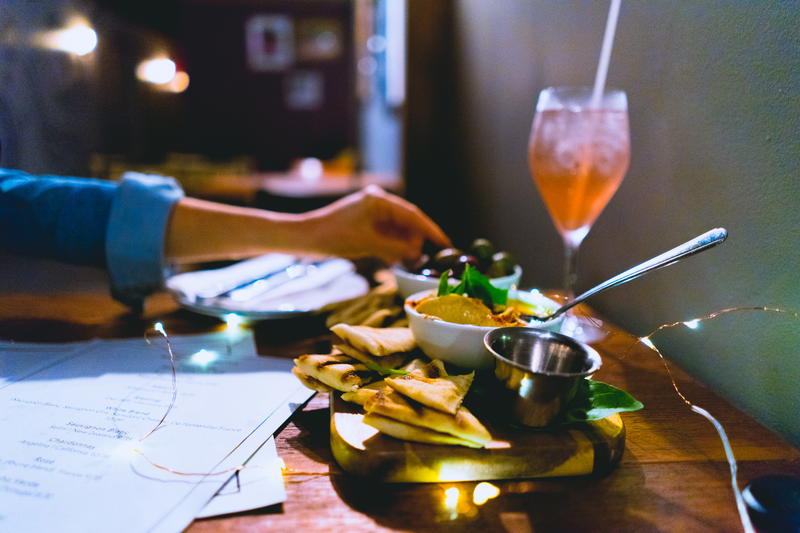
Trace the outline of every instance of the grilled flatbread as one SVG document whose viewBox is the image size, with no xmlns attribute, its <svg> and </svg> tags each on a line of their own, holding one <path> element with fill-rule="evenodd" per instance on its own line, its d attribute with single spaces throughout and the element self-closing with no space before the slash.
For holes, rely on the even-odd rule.
<svg viewBox="0 0 800 533">
<path fill-rule="evenodd" d="M 342 353 L 367 365 L 374 363 L 376 365 L 394 369 L 401 365 L 405 361 L 406 355 L 401 353 L 384 356 L 379 358 L 357 349 L 349 345 L 343 344 L 335 344 L 334 349 Z"/>
<path fill-rule="evenodd" d="M 359 325 L 373 327 L 381 327 L 387 318 L 399 315 L 401 308 L 399 307 L 382 308 L 375 311 L 362 321 Z"/>
<path fill-rule="evenodd" d="M 365 326 L 352 326 L 345 324 L 337 324 L 329 328 L 348 344 L 360 350 L 375 356 L 380 357 L 400 352 L 407 352 L 412 350 L 417 346 L 410 328 L 376 328 Z"/>
<path fill-rule="evenodd" d="M 327 385 L 316 379 L 303 373 L 297 366 L 292 368 L 292 373 L 300 380 L 303 385 L 312 390 L 320 392 L 331 392 L 333 389 Z"/>
<path fill-rule="evenodd" d="M 413 400 L 408 399 L 390 387 L 385 387 L 366 402 L 364 406 L 367 412 L 377 414 L 416 426 L 420 426 L 440 432 L 454 435 L 482 446 L 491 441 L 491 436 L 486 428 L 480 423 L 476 417 L 463 406 L 458 409 L 455 415 L 447 414 L 425 406 Z"/>
<path fill-rule="evenodd" d="M 426 363 L 421 359 L 415 359 L 402 367 L 402 370 L 408 371 L 410 375 L 420 376 L 428 378 L 435 378 L 449 376 L 441 360 L 434 360 Z"/>
<path fill-rule="evenodd" d="M 386 386 L 386 382 L 382 380 L 380 381 L 368 384 L 353 391 L 342 394 L 341 398 L 346 401 L 358 404 L 362 406 L 380 390 Z"/>
<path fill-rule="evenodd" d="M 423 360 L 419 358 L 415 358 L 410 361 L 403 366 L 402 369 L 410 373 L 423 369 L 427 364 Z"/>
<path fill-rule="evenodd" d="M 406 328 L 409 327 L 409 321 L 407 317 L 406 316 L 402 316 L 393 322 L 388 323 L 387 326 L 390 327 L 397 328 L 402 327 Z"/>
<path fill-rule="evenodd" d="M 374 288 L 366 295 L 341 303 L 330 306 L 333 310 L 326 320 L 326 325 L 330 327 L 339 323 L 375 326 L 375 323 L 364 323 L 371 320 L 375 321 L 374 315 L 377 311 L 394 306 L 396 297 L 396 285 L 392 277 L 391 283 L 385 283 Z M 402 314 L 399 306 L 392 316 Z"/>
<path fill-rule="evenodd" d="M 452 414 L 456 413 L 470 387 L 474 377 L 474 372 L 464 375 L 430 378 L 416 374 L 411 374 L 386 378 L 386 383 L 394 389 L 411 399 L 429 407 Z"/>
<path fill-rule="evenodd" d="M 345 392 L 351 391 L 370 382 L 373 374 L 365 365 L 352 359 L 345 355 L 332 353 L 333 354 L 313 354 L 303 355 L 293 360 L 301 372 L 337 390 Z"/>
<path fill-rule="evenodd" d="M 474 448 L 478 448 L 482 447 L 480 444 L 451 435 L 412 425 L 379 415 L 372 413 L 367 413 L 363 419 L 364 423 L 378 429 L 380 432 L 399 439 L 432 444 L 444 444 L 461 445 Z"/>
</svg>

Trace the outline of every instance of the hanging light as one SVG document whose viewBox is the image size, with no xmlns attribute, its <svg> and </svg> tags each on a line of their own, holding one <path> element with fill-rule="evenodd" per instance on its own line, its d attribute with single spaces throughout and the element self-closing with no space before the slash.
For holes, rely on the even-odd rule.
<svg viewBox="0 0 800 533">
<path fill-rule="evenodd" d="M 167 84 L 172 82 L 176 75 L 177 69 L 175 62 L 166 57 L 157 57 L 140 62 L 136 70 L 136 75 L 138 79 L 144 82 L 155 84 Z"/>
<path fill-rule="evenodd" d="M 80 56 L 84 56 L 94 51 L 98 43 L 98 39 L 97 34 L 85 18 L 78 16 L 70 18 L 65 28 L 44 32 L 36 39 L 39 45 L 45 48 L 69 53 Z"/>
</svg>

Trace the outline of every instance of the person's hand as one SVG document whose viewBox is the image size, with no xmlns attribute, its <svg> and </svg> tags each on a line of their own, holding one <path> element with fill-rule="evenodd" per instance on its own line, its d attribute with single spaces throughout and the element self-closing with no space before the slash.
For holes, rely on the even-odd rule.
<svg viewBox="0 0 800 533">
<path fill-rule="evenodd" d="M 416 206 L 372 184 L 359 192 L 350 195 L 320 209 L 309 212 L 305 215 L 312 226 L 313 235 L 309 235 L 318 250 L 333 255 L 349 257 L 376 256 L 390 263 L 404 259 L 413 260 L 420 256 L 423 243 L 427 240 L 441 247 L 451 246 L 450 240 L 440 228 Z"/>
</svg>

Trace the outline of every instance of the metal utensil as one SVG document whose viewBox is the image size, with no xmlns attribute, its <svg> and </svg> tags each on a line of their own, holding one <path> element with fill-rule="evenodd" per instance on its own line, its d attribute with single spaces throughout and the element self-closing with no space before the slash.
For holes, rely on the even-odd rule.
<svg viewBox="0 0 800 533">
<path fill-rule="evenodd" d="M 293 260 L 292 261 L 282 262 L 272 265 L 266 270 L 239 280 L 234 280 L 226 284 L 222 283 L 218 283 L 197 293 L 195 297 L 199 300 L 207 300 L 229 296 L 233 292 L 250 286 L 254 284 L 280 274 L 295 266 L 300 265 L 301 261 Z"/>
<path fill-rule="evenodd" d="M 600 368 L 602 361 L 599 354 L 594 349 L 570 337 L 543 329 L 527 327 L 506 327 L 492 330 L 484 336 L 484 345 L 496 360 L 495 375 L 504 386 L 504 393 L 497 399 L 515 422 L 529 426 L 538 427 L 547 425 L 558 417 L 573 395 L 578 380 L 590 375 Z"/>
<path fill-rule="evenodd" d="M 715 228 L 687 242 L 627 270 L 586 291 L 547 316 L 525 314 L 519 315 L 523 320 L 545 322 L 560 315 L 574 306 L 594 295 L 632 280 L 652 271 L 671 265 L 686 257 L 690 256 L 710 248 L 724 241 L 727 236 L 727 230 L 723 228 Z"/>
<path fill-rule="evenodd" d="M 227 298 L 237 302 L 244 302 L 263 295 L 276 288 L 298 278 L 308 275 L 327 262 L 335 261 L 333 260 L 306 263 L 299 263 L 291 265 L 285 269 L 264 278 L 258 279 L 244 287 L 232 291 L 227 294 Z"/>
</svg>

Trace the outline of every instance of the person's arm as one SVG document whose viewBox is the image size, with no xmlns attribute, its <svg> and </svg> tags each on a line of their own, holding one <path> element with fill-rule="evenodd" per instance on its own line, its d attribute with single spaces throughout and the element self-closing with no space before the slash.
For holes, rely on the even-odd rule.
<svg viewBox="0 0 800 533">
<path fill-rule="evenodd" d="M 451 243 L 442 230 L 414 205 L 375 186 L 371 186 L 325 207 L 302 214 L 286 214 L 256 209 L 236 207 L 189 198 L 182 199 L 175 206 L 167 231 L 165 252 L 168 259 L 177 262 L 192 262 L 249 257 L 271 251 L 326 254 L 348 257 L 376 256 L 388 262 L 419 257 L 423 241 L 428 240 L 440 246 L 447 246 Z"/>
<path fill-rule="evenodd" d="M 106 267 L 110 275 L 112 293 L 117 299 L 135 308 L 141 307 L 145 296 L 161 287 L 165 268 L 164 249 L 165 230 L 174 204 L 184 195 L 174 179 L 129 173 L 118 183 L 94 179 L 57 176 L 34 176 L 18 170 L 0 169 L 0 250 L 19 254 L 46 257 L 68 262 Z"/>
<path fill-rule="evenodd" d="M 183 197 L 183 192 L 172 178 L 129 173 L 118 183 L 99 180 L 53 176 L 31 176 L 21 172 L 0 169 L 0 250 L 108 267 L 113 297 L 135 308 L 140 308 L 145 296 L 161 288 L 167 262 L 185 263 L 249 257 L 273 251 L 335 255 L 346 257 L 376 256 L 389 262 L 418 256 L 425 239 L 443 247 L 451 244 L 442 230 L 415 206 L 373 185 L 320 209 L 297 215 L 231 206 Z"/>
</svg>

